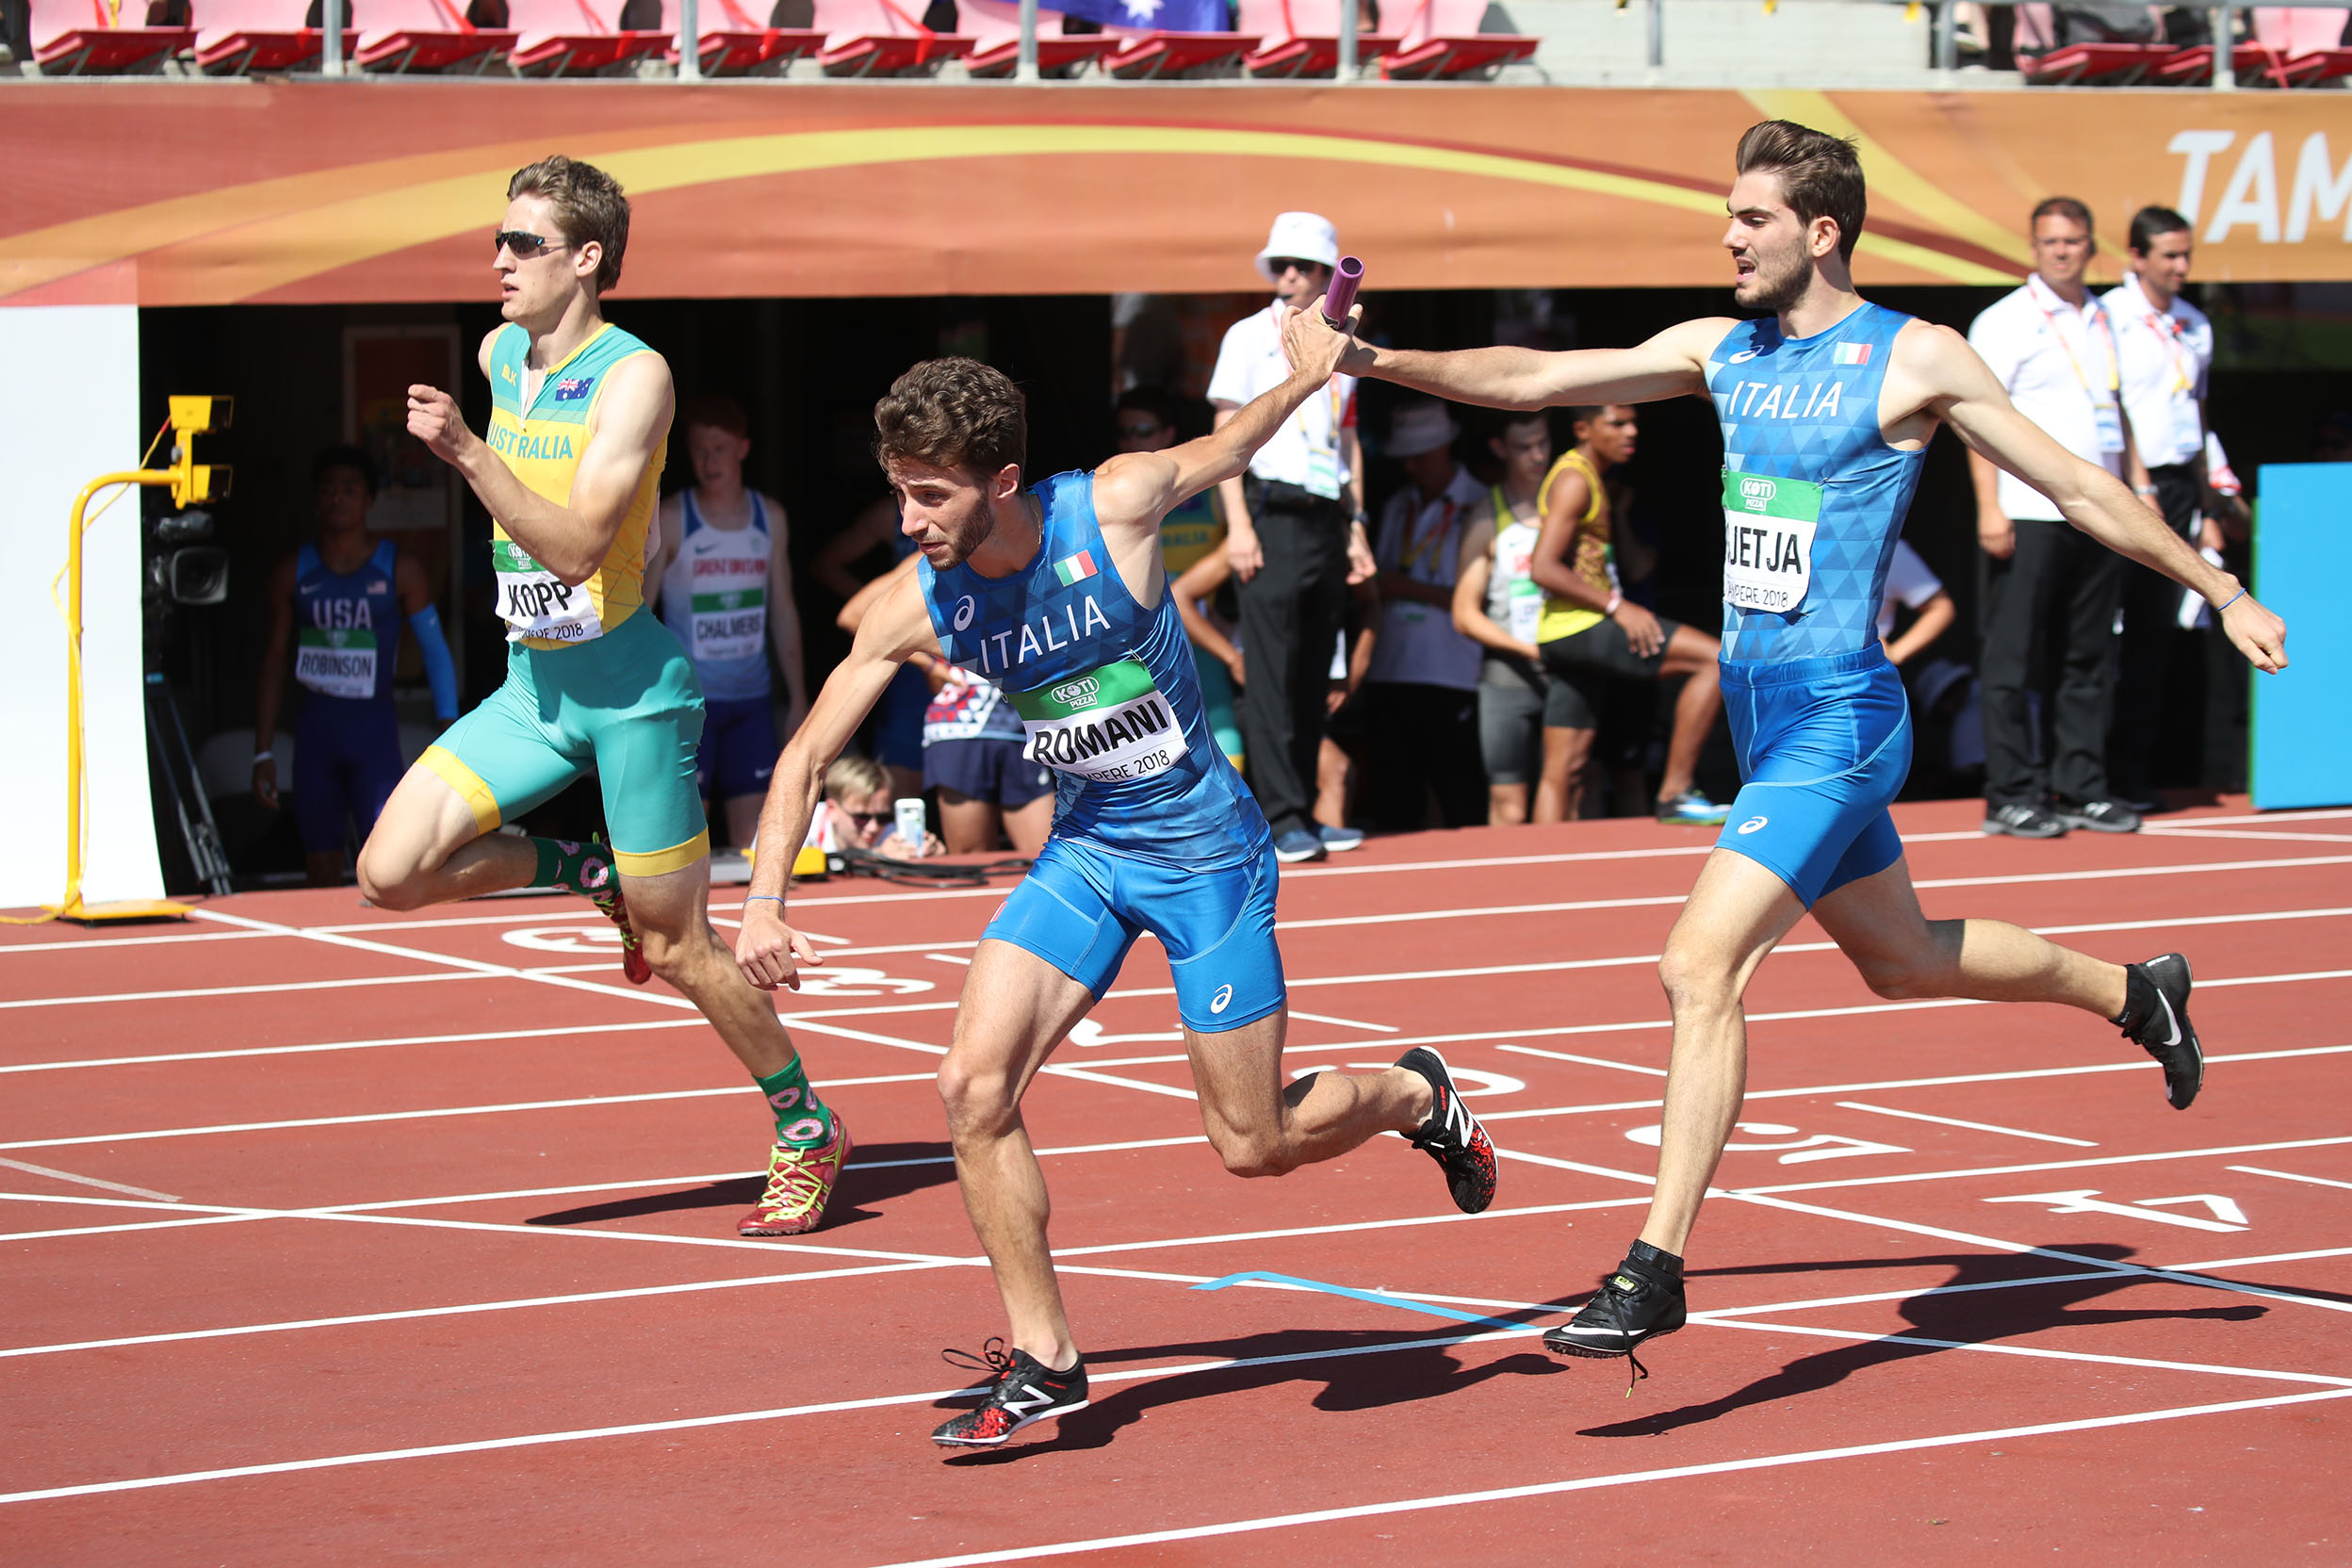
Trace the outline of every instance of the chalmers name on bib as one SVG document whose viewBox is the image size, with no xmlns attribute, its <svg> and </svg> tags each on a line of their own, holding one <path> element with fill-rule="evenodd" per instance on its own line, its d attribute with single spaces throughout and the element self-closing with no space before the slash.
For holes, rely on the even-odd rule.
<svg viewBox="0 0 2352 1568">
<path fill-rule="evenodd" d="M 1038 763 L 1093 783 L 1135 779 L 1167 770 L 1187 752 L 1185 734 L 1144 663 L 1128 659 L 1031 692 L 1009 694 L 1028 737 L 1024 755 Z"/>
<path fill-rule="evenodd" d="M 1796 610 L 1810 589 L 1814 538 L 1821 511 L 1822 486 L 1803 480 L 1749 474 L 1726 468 L 1723 473 L 1723 505 L 1725 517 L 1724 601 L 1740 609 L 1786 613 Z"/>
</svg>

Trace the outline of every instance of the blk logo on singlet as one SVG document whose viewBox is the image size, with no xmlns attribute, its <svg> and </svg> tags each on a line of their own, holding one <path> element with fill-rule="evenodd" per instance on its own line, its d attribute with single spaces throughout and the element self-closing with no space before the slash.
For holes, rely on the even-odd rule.
<svg viewBox="0 0 2352 1568">
<path fill-rule="evenodd" d="M 953 617 L 953 629 L 959 632 L 969 629 L 976 612 L 976 602 L 971 596 L 959 597 Z"/>
</svg>

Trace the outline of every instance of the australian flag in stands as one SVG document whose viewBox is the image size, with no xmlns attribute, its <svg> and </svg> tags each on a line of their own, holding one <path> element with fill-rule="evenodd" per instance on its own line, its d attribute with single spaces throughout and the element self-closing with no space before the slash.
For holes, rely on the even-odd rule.
<svg viewBox="0 0 2352 1568">
<path fill-rule="evenodd" d="M 1177 32 L 1223 32 L 1231 29 L 1227 0 L 1042 0 L 1046 8 L 1114 27 Z"/>
</svg>

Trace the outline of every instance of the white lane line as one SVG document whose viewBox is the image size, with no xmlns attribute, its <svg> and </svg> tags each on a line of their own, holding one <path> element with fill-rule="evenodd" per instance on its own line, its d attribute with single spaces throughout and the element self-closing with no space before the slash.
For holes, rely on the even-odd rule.
<svg viewBox="0 0 2352 1568">
<path fill-rule="evenodd" d="M 193 988 L 116 993 L 91 993 L 0 1001 L 0 1009 L 14 1010 L 51 1007 L 235 997 L 273 993 L 324 991 L 355 988 L 446 982 L 482 978 L 479 974 L 436 972 L 430 973 L 273 983 L 211 988 Z"/>
<path fill-rule="evenodd" d="M 940 962 L 968 968 L 974 962 L 972 956 L 935 951 L 928 951 L 923 955 L 927 958 Z"/>
<path fill-rule="evenodd" d="M 2047 1134 L 1917 1112 L 1883 1107 L 1849 1101 L 1835 1102 L 1842 1108 L 1912 1120 L 2082 1148 L 2099 1147 L 2096 1141 Z"/>
<path fill-rule="evenodd" d="M 2066 1161 L 1865 1177 L 1806 1183 L 1751 1186 L 1740 1190 L 1749 1194 L 1783 1194 L 1951 1180 L 2206 1158 L 2287 1150 L 2339 1146 L 2352 1142 L 2352 1135 L 2315 1138 L 2098 1157 Z"/>
<path fill-rule="evenodd" d="M 1877 1333 L 1821 1327 L 1772 1324 L 1743 1318 L 1715 1323 L 1708 1326 L 1833 1339 L 1878 1345 L 1907 1345 L 1941 1350 L 1954 1350 L 2168 1371 L 2242 1377 L 2352 1389 L 2352 1378 L 2223 1364 L 2187 1363 L 2064 1350 L 1982 1341 L 1958 1341 L 1903 1332 Z M 1705 1320 L 1705 1315 L 1692 1314 L 1691 1321 Z"/>
<path fill-rule="evenodd" d="M 1395 1500 L 1086 1540 L 1033 1544 L 993 1551 L 904 1561 L 886 1568 L 974 1568 L 978 1565 L 1158 1544 L 1654 1482 L 1778 1468 L 1832 1461 L 2099 1429 L 2352 1397 L 2352 1390 L 2331 1390 L 1904 1439 L 1880 1443 L 1761 1456 L 1469 1492 Z"/>
<path fill-rule="evenodd" d="M 282 1046 L 238 1048 L 0 1065 L 0 1074 L 33 1072 L 338 1052 L 396 1046 L 462 1043 L 708 1026 L 699 1016 L 692 1019 L 660 1019 L 623 1023 L 585 1024 L 507 1030 L 352 1039 Z"/>
<path fill-rule="evenodd" d="M 0 1166 L 24 1172 L 139 1198 L 153 1199 L 168 1202 L 180 1201 L 177 1196 L 1 1157 Z"/>
<path fill-rule="evenodd" d="M 2352 1182 L 2346 1182 L 2243 1166 L 2231 1166 L 2231 1170 L 2307 1184 L 2348 1190 L 2352 1190 Z"/>
<path fill-rule="evenodd" d="M 1390 1034 L 1400 1033 L 1398 1026 L 1305 1012 L 1293 1009 L 1288 1015 L 1292 1019 Z M 1100 1063 L 1093 1065 L 1105 1066 L 1112 1064 Z"/>
<path fill-rule="evenodd" d="M 81 940 L 9 943 L 0 943 L 0 957 L 22 954 L 84 951 L 191 943 L 245 940 L 268 938 L 269 933 L 235 931 L 231 932 L 177 932 L 155 936 L 132 938 L 105 938 Z"/>
<path fill-rule="evenodd" d="M 1636 1072 L 1664 1078 L 1668 1070 L 1566 1053 L 1557 1052 L 1505 1042 L 1495 1048 L 1500 1051 L 1547 1059 Z"/>
<path fill-rule="evenodd" d="M 2184 826 L 2151 826 L 2146 829 L 2152 837 L 2209 840 L 2228 840 L 2264 841 L 2302 841 L 2352 842 L 2352 835 L 2337 833 L 2212 829 Z"/>
<path fill-rule="evenodd" d="M 66 1237 L 183 1229 L 250 1222 L 260 1217 L 242 1213 L 181 1219 L 60 1228 L 0 1234 L 0 1243 L 20 1242 Z"/>
<path fill-rule="evenodd" d="M 2164 1266 L 2168 1270 L 2194 1271 L 2352 1256 L 2352 1248 L 2330 1248 L 2324 1249 L 2265 1254 Z"/>
</svg>

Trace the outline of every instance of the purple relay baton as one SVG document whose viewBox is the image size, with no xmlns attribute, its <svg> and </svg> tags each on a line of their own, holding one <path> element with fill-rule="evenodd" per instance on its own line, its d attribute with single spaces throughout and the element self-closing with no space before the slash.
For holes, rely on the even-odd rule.
<svg viewBox="0 0 2352 1568">
<path fill-rule="evenodd" d="M 1349 331 L 1348 318 L 1354 302 L 1364 270 L 1364 263 L 1354 256 L 1343 256 L 1339 261 L 1323 304 L 1322 318 L 1334 331 Z"/>
</svg>

